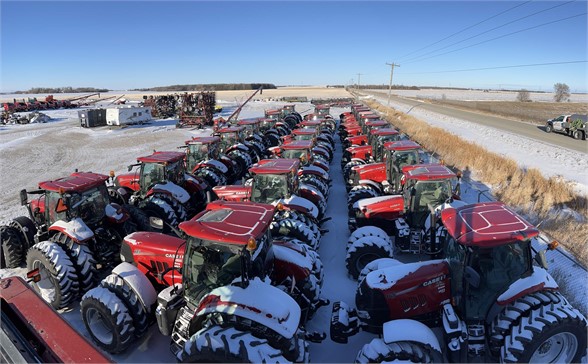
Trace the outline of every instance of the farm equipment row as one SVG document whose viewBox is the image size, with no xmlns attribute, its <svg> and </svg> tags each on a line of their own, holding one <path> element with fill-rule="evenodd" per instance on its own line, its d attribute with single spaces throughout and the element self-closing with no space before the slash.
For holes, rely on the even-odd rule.
<svg viewBox="0 0 588 364">
<path fill-rule="evenodd" d="M 151 95 L 147 96 L 143 96 L 142 106 L 151 107 L 153 117 L 166 118 L 180 118 L 175 126 L 179 128 L 186 127 L 195 127 L 200 128 L 213 125 L 213 114 L 219 110 L 216 104 L 216 93 L 212 91 L 204 91 L 202 92 L 190 93 L 186 92 L 182 94 L 165 95 L 155 96 Z"/>
</svg>

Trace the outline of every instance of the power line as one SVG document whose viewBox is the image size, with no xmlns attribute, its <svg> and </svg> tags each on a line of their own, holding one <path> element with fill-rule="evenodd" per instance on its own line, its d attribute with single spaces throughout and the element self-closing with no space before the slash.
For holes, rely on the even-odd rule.
<svg viewBox="0 0 588 364">
<path fill-rule="evenodd" d="M 498 26 L 477 34 L 456 42 L 434 50 L 428 52 L 415 57 L 409 59 L 404 62 L 410 63 L 415 62 L 422 60 L 422 59 L 418 59 L 429 54 L 434 53 L 458 44 L 462 43 L 466 41 L 480 36 L 493 31 L 514 23 L 528 18 L 544 12 L 552 10 L 558 7 L 563 6 L 576 1 L 577 0 L 573 0 L 565 3 L 559 4 L 549 8 L 545 9 L 539 11 L 525 16 L 508 22 Z M 429 58 L 424 58 L 425 59 Z"/>
<path fill-rule="evenodd" d="M 530 0 L 523 3 L 510 8 L 495 15 L 485 19 L 477 23 L 467 27 L 459 31 L 448 36 L 428 45 L 416 50 L 404 55 L 400 57 L 401 59 L 437 44 L 454 36 L 462 33 L 487 21 L 497 17 L 507 12 L 531 2 L 533 0 Z"/>
<path fill-rule="evenodd" d="M 476 46 L 485 43 L 492 41 L 512 35 L 544 26 L 567 20 L 578 17 L 588 14 L 587 12 L 583 13 L 556 20 L 531 27 L 523 29 L 509 33 L 493 38 L 473 44 L 449 51 L 440 54 L 434 55 L 420 59 L 418 59 L 407 63 L 413 63 L 418 62 L 432 58 L 438 57 L 444 55 L 458 51 Z"/>
<path fill-rule="evenodd" d="M 480 68 L 468 69 L 449 70 L 441 71 L 418 72 L 414 73 L 412 72 L 406 73 L 402 73 L 403 75 L 416 74 L 427 74 L 442 73 L 463 72 L 485 70 L 489 70 L 510 68 L 529 67 L 539 66 L 556 65 L 566 64 L 581 63 L 588 63 L 588 60 L 579 60 L 577 61 L 571 61 L 557 62 L 543 63 L 529 64 L 517 65 L 501 66 Z"/>
</svg>

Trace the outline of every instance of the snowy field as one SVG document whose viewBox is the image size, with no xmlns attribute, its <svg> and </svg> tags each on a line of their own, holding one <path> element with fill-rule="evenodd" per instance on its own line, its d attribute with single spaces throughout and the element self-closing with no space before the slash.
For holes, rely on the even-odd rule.
<svg viewBox="0 0 588 364">
<path fill-rule="evenodd" d="M 76 169 L 107 174 L 111 169 L 118 173 L 126 172 L 126 166 L 135 162 L 135 158 L 149 154 L 154 150 L 174 150 L 192 136 L 210 134 L 211 130 L 175 129 L 175 119 L 157 120 L 149 124 L 111 130 L 107 127 L 88 129 L 81 128 L 77 119 L 77 110 L 56 110 L 45 112 L 55 120 L 47 124 L 9 125 L 0 127 L 0 151 L 3 157 L 1 171 L 3 190 L 0 194 L 0 222 L 5 223 L 17 216 L 26 214 L 26 209 L 19 205 L 18 192 L 21 188 L 33 189 L 39 181 L 63 177 Z M 341 146 L 338 142 L 331 170 L 333 183 L 328 202 L 327 215 L 333 218 L 323 226 L 330 230 L 323 237 L 319 251 L 325 270 L 323 296 L 332 302 L 342 300 L 353 305 L 356 286 L 356 282 L 347 277 L 344 260 L 345 256 L 345 247 L 349 234 L 347 223 L 346 193 L 340 166 Z M 169 338 L 161 335 L 154 324 L 146 336 L 123 354 L 111 356 L 115 362 L 176 362 L 169 350 Z M 352 362 L 360 348 L 376 336 L 362 332 L 352 337 L 346 345 L 336 344 L 327 338 L 322 344 L 310 344 L 311 362 Z M 549 263 L 563 272 L 562 276 L 572 288 L 576 302 L 588 303 L 586 284 L 588 277 L 587 272 L 559 253 L 547 252 Z M 328 332 L 332 307 L 328 306 L 320 309 L 307 326 L 307 330 Z M 249 103 L 240 114 L 242 118 L 262 116 L 265 109 L 282 106 L 284 102 L 259 101 Z M 479 193 L 489 188 L 474 181 L 469 181 L 463 188 L 463 198 L 468 202 L 486 201 L 490 196 Z M 85 336 L 89 337 L 83 326 L 78 306 L 62 311 L 63 316 Z M 532 167 L 542 168 L 549 163 L 561 164 L 556 155 L 546 154 L 544 160 L 528 159 L 528 153 L 522 153 L 519 158 Z M 220 102 L 225 108 L 222 116 L 229 116 L 237 104 L 232 98 L 223 98 Z M 565 177 L 573 180 L 581 180 L 588 168 L 576 165 L 575 172 Z M 441 122 L 434 115 L 418 114 L 414 109 L 410 114 L 429 122 Z M 24 269 L 8 270 L 0 270 L 0 276 L 23 275 Z M 509 144 L 529 148 L 529 140 L 518 140 L 513 135 Z M 296 104 L 296 111 L 303 113 L 313 106 L 309 103 Z M 502 132 L 487 130 L 484 140 L 497 138 Z M 345 109 L 332 109 L 330 113 L 336 117 Z M 575 160 L 587 163 L 585 155 Z M 544 149 L 549 146 L 541 145 L 536 149 Z M 393 105 L 402 111 L 402 105 Z M 457 120 L 444 120 L 448 123 Z"/>
<path fill-rule="evenodd" d="M 488 90 L 487 92 L 482 90 L 465 90 L 443 89 L 431 89 L 423 88 L 419 90 L 403 90 L 393 89 L 391 92 L 392 95 L 421 99 L 429 99 L 440 100 L 445 98 L 449 100 L 474 101 L 517 101 L 517 97 L 518 91 L 508 91 Z M 529 92 L 530 99 L 534 102 L 554 102 L 554 92 Z M 571 94 L 570 98 L 570 102 L 588 102 L 588 94 Z M 387 96 L 388 89 L 382 90 L 370 90 L 368 91 L 384 92 Z"/>
</svg>

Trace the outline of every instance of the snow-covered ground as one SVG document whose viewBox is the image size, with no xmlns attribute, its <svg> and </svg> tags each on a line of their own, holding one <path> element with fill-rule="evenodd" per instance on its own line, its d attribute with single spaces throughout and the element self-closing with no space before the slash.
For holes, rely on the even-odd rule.
<svg viewBox="0 0 588 364">
<path fill-rule="evenodd" d="M 18 204 L 18 191 L 22 188 L 35 188 L 37 182 L 63 176 L 75 170 L 106 173 L 111 169 L 118 173 L 126 171 L 126 166 L 133 163 L 137 157 L 151 153 L 153 149 L 162 150 L 174 150 L 192 136 L 210 134 L 210 129 L 199 130 L 175 129 L 175 120 L 157 120 L 149 124 L 112 130 L 107 127 L 84 129 L 79 126 L 76 110 L 57 110 L 46 112 L 56 120 L 47 124 L 25 125 L 9 125 L 0 127 L 0 150 L 3 156 L 1 175 L 4 189 L 0 194 L 0 220 L 4 223 L 14 217 L 26 214 L 26 209 Z M 325 270 L 323 296 L 332 302 L 341 300 L 354 305 L 356 282 L 347 277 L 345 265 L 345 246 L 348 239 L 346 193 L 339 161 L 341 157 L 341 146 L 338 142 L 331 170 L 333 183 L 328 202 L 327 215 L 333 218 L 324 225 L 330 231 L 323 236 L 319 251 Z M 112 356 L 115 362 L 176 362 L 169 350 L 169 337 L 161 336 L 155 324 L 140 342 L 134 344 L 126 353 Z M 336 344 L 327 338 L 322 344 L 310 344 L 310 354 L 312 362 L 352 362 L 361 347 L 376 336 L 361 332 L 350 339 L 347 345 Z M 562 277 L 572 283 L 572 290 L 577 302 L 588 302 L 587 292 L 585 284 L 588 277 L 586 271 L 574 265 L 572 261 L 556 256 L 554 252 L 547 252 L 551 265 L 558 264 L 563 272 Z M 328 306 L 320 309 L 306 327 L 310 331 L 314 330 L 328 333 L 332 307 Z M 470 181 L 463 188 L 463 199 L 468 202 L 486 201 L 490 196 L 479 192 L 489 189 L 481 183 Z M 283 105 L 283 103 L 258 101 L 247 105 L 241 113 L 242 118 L 262 116 L 264 110 Z M 63 316 L 84 335 L 88 338 L 79 313 L 79 306 L 62 311 Z M 235 102 L 225 101 L 223 116 L 228 116 L 234 110 Z M 23 275 L 24 269 L 11 270 L 7 269 L 0 271 L 2 277 L 14 274 Z M 511 144 L 528 147 L 529 141 L 512 137 Z M 308 102 L 295 106 L 298 112 L 312 108 Z M 428 121 L 436 118 L 432 115 L 417 116 L 414 109 L 411 114 Z M 345 110 L 333 108 L 331 112 L 335 117 Z M 541 167 L 546 161 L 534 166 Z"/>
</svg>

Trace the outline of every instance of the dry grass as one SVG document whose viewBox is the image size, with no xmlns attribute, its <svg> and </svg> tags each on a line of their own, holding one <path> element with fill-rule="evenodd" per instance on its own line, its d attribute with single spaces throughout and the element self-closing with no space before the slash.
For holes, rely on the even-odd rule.
<svg viewBox="0 0 588 364">
<path fill-rule="evenodd" d="M 559 241 L 579 258 L 584 265 L 588 265 L 588 230 L 585 223 L 571 218 L 563 220 L 552 211 L 564 208 L 573 209 L 585 222 L 588 218 L 588 205 L 586 197 L 576 194 L 571 184 L 557 177 L 546 178 L 536 169 L 521 169 L 514 160 L 489 151 L 477 144 L 465 140 L 440 128 L 431 126 L 425 122 L 369 100 L 368 105 L 386 115 L 386 119 L 428 150 L 436 153 L 443 157 L 445 163 L 462 170 L 474 171 L 481 182 L 493 186 L 493 192 L 498 199 L 524 213 L 535 224 L 542 223 L 541 229 Z"/>
</svg>

